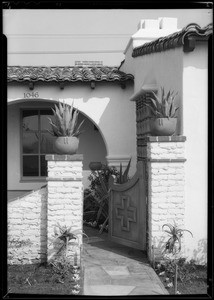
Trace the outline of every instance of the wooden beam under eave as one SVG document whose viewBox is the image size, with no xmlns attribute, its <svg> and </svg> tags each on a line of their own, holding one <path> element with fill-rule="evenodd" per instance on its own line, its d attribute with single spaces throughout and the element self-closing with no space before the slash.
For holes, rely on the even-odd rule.
<svg viewBox="0 0 214 300">
<path fill-rule="evenodd" d="M 29 88 L 30 90 L 34 90 L 34 83 L 33 82 L 29 82 Z"/>
<path fill-rule="evenodd" d="M 183 46 L 183 51 L 186 52 L 190 52 L 194 50 L 196 45 L 196 42 L 194 37 L 190 37 L 186 38 L 186 39 Z"/>
<path fill-rule="evenodd" d="M 126 87 L 126 83 L 125 82 L 121 82 L 120 85 L 122 89 L 125 89 Z"/>
<path fill-rule="evenodd" d="M 95 89 L 96 83 L 95 85 L 95 81 L 91 81 L 90 83 L 91 89 Z"/>
<path fill-rule="evenodd" d="M 64 82 L 60 82 L 59 85 L 61 90 L 63 90 L 65 85 L 64 86 Z"/>
</svg>

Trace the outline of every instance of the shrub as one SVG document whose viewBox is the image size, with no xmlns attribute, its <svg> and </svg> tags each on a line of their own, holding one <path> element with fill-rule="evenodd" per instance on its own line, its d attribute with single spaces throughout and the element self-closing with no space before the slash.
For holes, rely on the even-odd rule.
<svg viewBox="0 0 214 300">
<path fill-rule="evenodd" d="M 119 172 L 115 167 L 104 166 L 101 171 L 93 171 L 88 178 L 90 181 L 89 189 L 84 190 L 84 221 L 90 225 L 94 227 L 100 227 L 100 233 L 105 229 L 107 230 L 108 226 L 109 210 L 109 179 L 112 174 L 115 178 L 117 183 L 121 184 L 127 182 L 129 179 L 128 174 L 130 166 L 131 158 L 124 172 L 122 172 L 122 164 L 120 164 L 120 168 Z"/>
</svg>

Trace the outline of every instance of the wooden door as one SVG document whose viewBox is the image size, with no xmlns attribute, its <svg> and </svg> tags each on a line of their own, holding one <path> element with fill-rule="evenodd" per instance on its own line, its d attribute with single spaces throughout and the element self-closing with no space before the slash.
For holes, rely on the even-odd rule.
<svg viewBox="0 0 214 300">
<path fill-rule="evenodd" d="M 115 184 L 112 176 L 110 182 L 110 194 L 109 217 L 109 239 L 114 242 L 138 249 L 146 250 L 146 204 L 145 181 L 145 167 L 143 162 L 139 161 L 137 165 L 137 170 L 134 176 L 127 183 L 123 184 Z"/>
</svg>

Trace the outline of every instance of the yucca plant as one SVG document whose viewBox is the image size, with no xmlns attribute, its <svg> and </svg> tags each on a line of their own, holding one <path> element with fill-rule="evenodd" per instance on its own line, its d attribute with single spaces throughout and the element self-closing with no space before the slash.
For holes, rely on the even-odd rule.
<svg viewBox="0 0 214 300">
<path fill-rule="evenodd" d="M 57 224 L 54 228 L 54 232 L 55 236 L 54 241 L 55 241 L 58 239 L 63 241 L 62 247 L 57 251 L 57 255 L 64 247 L 65 249 L 65 257 L 67 257 L 68 245 L 69 241 L 74 240 L 79 240 L 78 235 L 79 234 L 87 236 L 85 233 L 78 229 L 76 230 L 72 230 L 72 226 L 69 227 L 65 226 L 61 226 L 58 222 Z M 76 244 L 76 242 L 72 243 L 75 244 Z"/>
<path fill-rule="evenodd" d="M 178 254 L 181 250 L 181 237 L 183 236 L 183 232 L 189 232 L 192 236 L 193 238 L 193 234 L 190 231 L 186 229 L 182 229 L 178 228 L 178 227 L 174 221 L 174 225 L 170 224 L 164 224 L 162 227 L 163 230 L 170 235 L 170 237 L 166 243 L 165 246 L 164 252 L 168 252 L 169 254 L 173 254 L 175 257 L 175 259 L 170 263 L 174 263 L 175 267 L 174 284 L 174 293 L 176 294 L 178 293 L 177 288 L 177 284 L 178 268 L 178 264 L 176 259 L 176 254 Z M 168 230 L 164 229 L 164 227 L 168 227 L 170 229 Z M 178 248 L 177 246 L 178 243 Z"/>
<path fill-rule="evenodd" d="M 178 228 L 178 227 L 175 222 L 174 225 L 170 224 L 164 224 L 162 227 L 163 230 L 165 228 L 163 227 L 167 227 L 170 229 L 168 230 L 165 229 L 164 231 L 170 235 L 170 237 L 168 241 L 166 243 L 165 248 L 165 252 L 166 252 L 170 253 L 175 254 L 181 251 L 181 237 L 183 236 L 183 232 L 189 232 L 193 237 L 192 232 L 186 229 L 182 229 Z M 177 249 L 176 244 L 178 244 L 178 248 Z"/>
<path fill-rule="evenodd" d="M 58 137 L 61 136 L 72 136 L 77 137 L 83 132 L 80 129 L 84 121 L 84 119 L 77 127 L 77 124 L 79 112 L 78 110 L 73 108 L 73 103 L 69 105 L 65 103 L 60 103 L 60 101 L 58 105 L 55 104 L 55 109 L 51 108 L 53 112 L 55 118 L 54 122 L 51 118 L 48 118 L 51 126 L 52 127 L 52 131 L 47 130 L 53 135 Z"/>
<path fill-rule="evenodd" d="M 151 102 L 149 103 L 144 102 L 144 105 L 150 108 L 151 111 L 153 115 L 157 118 L 174 118 L 179 107 L 176 107 L 174 103 L 175 97 L 176 97 L 178 93 L 176 93 L 169 91 L 165 96 L 165 92 L 163 87 L 161 87 L 161 95 L 160 99 L 153 91 L 151 91 L 152 97 L 147 97 L 147 99 Z"/>
</svg>

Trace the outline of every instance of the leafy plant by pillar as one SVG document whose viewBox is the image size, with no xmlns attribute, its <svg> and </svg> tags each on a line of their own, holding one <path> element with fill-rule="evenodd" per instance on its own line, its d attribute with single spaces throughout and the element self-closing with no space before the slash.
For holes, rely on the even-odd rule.
<svg viewBox="0 0 214 300">
<path fill-rule="evenodd" d="M 175 222 L 174 221 L 174 225 L 168 223 L 163 225 L 162 228 L 170 237 L 165 244 L 165 246 L 164 253 L 168 253 L 173 255 L 174 257 L 173 262 L 175 267 L 174 268 L 174 293 L 176 294 L 178 293 L 177 288 L 178 268 L 178 260 L 176 257 L 176 255 L 180 252 L 182 247 L 181 238 L 182 237 L 184 232 L 189 232 L 192 236 L 193 238 L 193 234 L 189 230 L 185 229 L 181 229 L 177 226 Z M 168 227 L 168 229 L 163 229 L 166 227 Z"/>
<path fill-rule="evenodd" d="M 128 173 L 130 168 L 131 160 L 130 158 L 127 166 L 123 172 L 121 163 L 119 171 L 114 167 L 110 167 L 103 164 L 102 170 L 98 171 L 93 171 L 89 177 L 90 182 L 91 180 L 90 188 L 84 198 L 84 219 L 88 218 L 89 215 L 93 217 L 93 219 L 89 224 L 94 227 L 99 226 L 101 234 L 103 230 L 108 228 L 109 212 L 109 198 L 110 194 L 109 185 L 109 179 L 112 174 L 115 178 L 115 182 L 118 184 L 122 184 L 128 181 L 129 179 Z M 89 203 L 86 206 L 86 201 L 91 199 Z M 89 209 L 91 205 L 92 209 Z"/>
<path fill-rule="evenodd" d="M 165 229 L 164 231 L 170 235 L 170 237 L 168 241 L 166 243 L 165 248 L 165 252 L 166 252 L 170 253 L 175 254 L 181 251 L 181 237 L 183 236 L 183 232 L 189 232 L 192 236 L 193 237 L 192 233 L 189 230 L 183 229 L 178 228 L 178 227 L 175 222 L 175 224 L 174 225 L 168 224 L 164 224 L 162 227 L 163 230 L 165 228 L 163 227 L 167 227 L 170 229 L 168 230 Z M 178 247 L 175 246 L 178 244 Z"/>
<path fill-rule="evenodd" d="M 61 256 L 65 258 L 66 260 L 68 253 L 68 248 L 69 244 L 72 245 L 79 245 L 79 239 L 78 235 L 85 235 L 87 238 L 87 236 L 85 233 L 78 229 L 74 230 L 72 230 L 72 226 L 68 227 L 65 225 L 63 226 L 58 223 L 57 224 L 54 228 L 54 234 L 55 234 L 52 242 L 54 246 L 55 245 L 59 243 L 58 242 L 62 241 L 61 246 L 57 247 L 53 249 L 51 257 L 48 259 L 50 260 L 60 254 L 62 254 Z"/>
</svg>

